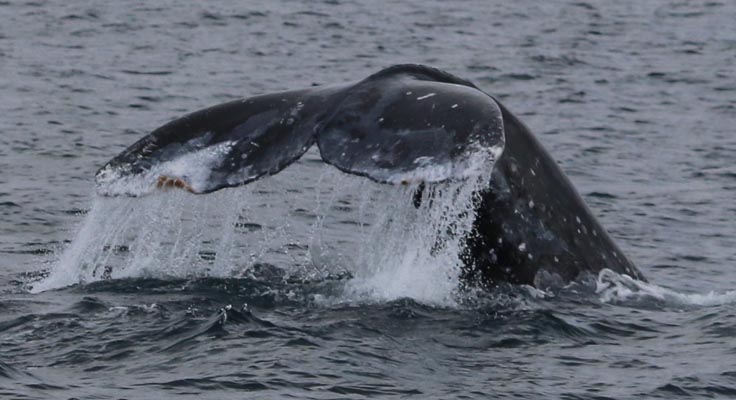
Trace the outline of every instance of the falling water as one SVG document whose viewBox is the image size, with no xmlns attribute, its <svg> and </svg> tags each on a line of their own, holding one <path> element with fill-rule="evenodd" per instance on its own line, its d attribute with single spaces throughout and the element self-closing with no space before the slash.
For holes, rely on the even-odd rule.
<svg viewBox="0 0 736 400">
<path fill-rule="evenodd" d="M 268 264 L 284 270 L 287 277 L 318 279 L 334 274 L 346 273 L 355 277 L 345 289 L 352 296 L 380 300 L 410 297 L 432 303 L 451 304 L 453 291 L 457 288 L 463 239 L 472 223 L 477 194 L 490 177 L 479 176 L 462 181 L 435 184 L 420 190 L 418 184 L 401 186 L 381 185 L 360 177 L 345 174 L 324 165 L 307 161 L 274 176 L 244 187 L 224 190 L 208 195 L 195 195 L 179 190 L 163 191 L 139 198 L 95 196 L 90 209 L 71 244 L 64 250 L 48 277 L 33 287 L 37 291 L 102 280 L 136 277 L 178 278 L 201 277 L 243 277 L 256 265 Z M 292 183 L 301 179 L 301 189 L 296 190 Z M 304 185 L 304 177 L 311 177 L 312 182 Z M 418 205 L 414 200 L 416 196 L 422 196 Z"/>
</svg>

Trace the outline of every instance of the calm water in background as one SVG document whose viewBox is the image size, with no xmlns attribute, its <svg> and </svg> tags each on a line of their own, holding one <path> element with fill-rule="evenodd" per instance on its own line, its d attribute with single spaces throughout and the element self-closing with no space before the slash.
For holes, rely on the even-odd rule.
<svg viewBox="0 0 736 400">
<path fill-rule="evenodd" d="M 208 7 L 175 3 L 0 2 L 0 398 L 643 398 L 736 397 L 736 4 L 696 1 L 601 2 L 219 2 Z M 116 205 L 93 200 L 93 172 L 114 155 L 163 122 L 200 108 L 252 94 L 360 79 L 390 64 L 427 63 L 476 82 L 524 120 L 563 167 L 602 223 L 650 280 L 651 286 L 603 275 L 596 285 L 545 292 L 507 287 L 450 301 L 440 284 L 436 299 L 424 291 L 354 292 L 336 271 L 316 275 L 316 279 L 281 280 L 280 271 L 238 262 L 211 273 L 191 263 L 166 266 L 163 274 L 148 260 L 145 268 L 124 269 L 124 278 L 30 294 L 32 283 L 55 267 L 95 203 L 101 211 L 94 221 L 99 226 Z M 302 225 L 283 229 L 285 212 L 296 193 L 305 196 L 336 186 L 344 178 L 329 173 L 315 184 L 306 161 L 263 193 L 266 200 L 250 204 L 252 212 L 270 217 L 283 231 L 302 229 L 306 238 L 325 214 L 301 213 Z M 260 198 L 245 188 L 224 192 L 195 206 L 216 209 Z M 187 197 L 171 203 L 125 204 L 166 214 L 172 206 L 187 214 Z M 349 200 L 341 210 L 343 235 L 359 217 Z M 288 257 L 266 259 L 284 270 L 294 269 Z M 267 225 L 238 224 L 244 231 L 267 230 Z M 111 231 L 122 218 L 110 216 Z M 215 256 L 200 250 L 197 260 Z"/>
</svg>

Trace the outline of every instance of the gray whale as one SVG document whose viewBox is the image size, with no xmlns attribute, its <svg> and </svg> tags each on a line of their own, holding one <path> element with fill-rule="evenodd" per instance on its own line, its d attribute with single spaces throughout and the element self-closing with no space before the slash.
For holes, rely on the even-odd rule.
<svg viewBox="0 0 736 400">
<path fill-rule="evenodd" d="M 540 286 L 540 279 L 551 274 L 567 282 L 606 268 L 644 281 L 644 277 L 601 226 L 557 164 L 522 122 L 497 100 L 468 81 L 428 66 L 409 64 L 390 67 L 354 83 L 269 94 L 225 103 L 189 114 L 153 131 L 104 165 L 96 174 L 97 190 L 102 195 L 139 195 L 155 188 L 177 187 L 200 194 L 245 184 L 279 172 L 298 159 L 316 142 L 323 160 L 342 171 L 386 184 L 420 183 L 420 190 L 425 185 L 477 175 L 479 165 L 493 165 L 488 187 L 480 193 L 473 226 L 465 240 L 463 278 L 469 284 L 494 285 L 503 282 Z M 182 168 L 178 160 L 187 159 L 187 168 Z"/>
</svg>

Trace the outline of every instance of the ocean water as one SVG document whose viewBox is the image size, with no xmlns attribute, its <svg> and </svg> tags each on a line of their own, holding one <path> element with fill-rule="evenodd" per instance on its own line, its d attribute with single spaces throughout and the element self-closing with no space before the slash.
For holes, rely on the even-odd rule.
<svg viewBox="0 0 736 400">
<path fill-rule="evenodd" d="M 726 1 L 494 1 L 310 2 L 279 0 L 190 4 L 171 2 L 0 1 L 0 399 L 470 398 L 579 399 L 678 398 L 736 398 L 736 32 L 736 4 Z M 280 174 L 247 186 L 201 196 L 172 192 L 136 199 L 95 197 L 93 175 L 99 167 L 134 141 L 171 119 L 228 100 L 281 90 L 359 80 L 388 65 L 407 62 L 429 64 L 468 79 L 497 97 L 529 126 L 565 171 L 598 218 L 650 281 L 644 284 L 606 271 L 590 280 L 543 291 L 523 286 L 464 291 L 458 281 L 456 255 L 476 181 L 438 190 L 434 204 L 417 210 L 409 204 L 414 190 L 383 187 L 323 166 L 314 152 Z M 450 229 L 456 234 L 438 243 L 436 233 Z"/>
</svg>

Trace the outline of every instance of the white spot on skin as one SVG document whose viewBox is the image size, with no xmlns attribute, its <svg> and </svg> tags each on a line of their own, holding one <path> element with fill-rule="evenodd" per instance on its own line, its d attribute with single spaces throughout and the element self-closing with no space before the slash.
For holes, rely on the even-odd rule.
<svg viewBox="0 0 736 400">
<path fill-rule="evenodd" d="M 581 222 L 580 218 L 579 218 L 577 215 L 575 219 L 578 224 L 582 223 Z"/>
<path fill-rule="evenodd" d="M 406 94 L 406 95 L 410 95 L 413 93 L 411 91 L 407 91 Z"/>
<path fill-rule="evenodd" d="M 555 263 L 559 263 L 559 261 L 558 257 L 555 256 L 554 259 Z"/>
<path fill-rule="evenodd" d="M 536 176 L 536 174 L 534 170 L 535 169 L 530 169 L 531 174 L 534 176 Z"/>
<path fill-rule="evenodd" d="M 383 122 L 384 120 L 384 118 L 382 117 L 381 118 L 380 117 L 378 121 L 380 122 Z"/>
<path fill-rule="evenodd" d="M 250 144 L 257 148 L 260 148 L 260 146 L 256 143 L 252 141 L 251 140 Z"/>
<path fill-rule="evenodd" d="M 436 95 L 436 93 L 430 93 L 428 94 L 423 96 L 417 97 L 418 102 L 419 101 L 432 97 Z"/>
<path fill-rule="evenodd" d="M 534 208 L 534 204 L 535 205 L 533 201 L 534 200 L 530 200 L 528 204 L 530 208 Z"/>
<path fill-rule="evenodd" d="M 518 247 L 520 251 L 526 251 L 526 245 L 525 243 L 521 243 Z"/>
<path fill-rule="evenodd" d="M 457 108 L 458 106 L 458 104 L 454 104 L 450 107 L 453 109 Z"/>
</svg>

